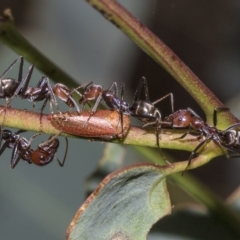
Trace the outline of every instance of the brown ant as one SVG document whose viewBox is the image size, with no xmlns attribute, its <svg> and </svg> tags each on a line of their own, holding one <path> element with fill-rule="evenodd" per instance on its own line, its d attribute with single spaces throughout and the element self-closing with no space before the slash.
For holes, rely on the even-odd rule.
<svg viewBox="0 0 240 240">
<path fill-rule="evenodd" d="M 33 109 L 36 102 L 44 100 L 41 110 L 40 122 L 41 124 L 42 114 L 44 109 L 48 101 L 50 104 L 50 110 L 53 115 L 52 104 L 54 104 L 57 108 L 59 113 L 60 112 L 57 101 L 55 95 L 59 97 L 63 101 L 71 108 L 71 107 L 75 106 L 78 112 L 80 112 L 79 107 L 70 94 L 70 90 L 63 84 L 56 84 L 52 89 L 48 78 L 44 76 L 40 79 L 36 86 L 37 87 L 32 87 L 28 86 L 34 67 L 35 66 L 31 65 L 25 77 L 22 76 L 23 70 L 24 61 L 23 57 L 20 57 L 14 61 L 4 72 L 0 77 L 0 98 L 4 98 L 6 100 L 5 105 L 4 111 L 6 114 L 6 110 L 10 102 L 15 96 L 19 96 L 20 98 L 29 100 L 29 101 L 33 102 Z M 20 62 L 19 69 L 18 78 L 17 80 L 10 78 L 3 78 L 19 60 Z M 3 127 L 5 119 L 5 113 L 1 128 L 0 143 L 0 147 L 1 145 L 3 131 Z"/>
<path fill-rule="evenodd" d="M 118 92 L 117 83 L 115 82 L 106 90 L 103 89 L 101 85 L 96 85 L 91 82 L 86 84 L 80 86 L 80 87 L 76 88 L 76 90 L 81 88 L 84 87 L 84 90 L 82 96 L 79 101 L 79 102 L 84 108 L 85 103 L 89 105 L 89 101 L 96 100 L 94 105 L 92 109 L 91 110 L 92 115 L 96 112 L 97 108 L 102 100 L 103 100 L 110 109 L 111 110 L 116 110 L 125 114 L 129 115 L 129 106 L 127 102 L 123 100 L 124 90 L 124 84 L 122 84 L 121 89 L 121 99 L 118 98 Z"/>
<path fill-rule="evenodd" d="M 59 112 L 58 105 L 55 95 L 59 97 L 63 101 L 64 101 L 71 109 L 74 105 L 79 113 L 80 111 L 77 104 L 74 100 L 70 94 L 70 90 L 66 86 L 62 84 L 57 84 L 52 88 L 48 78 L 44 76 L 40 79 L 36 86 L 37 87 L 32 87 L 28 86 L 31 78 L 34 67 L 35 66 L 31 65 L 27 73 L 25 78 L 22 77 L 24 59 L 21 57 L 17 58 L 0 77 L 0 98 L 5 98 L 8 106 L 11 99 L 13 99 L 16 95 L 23 99 L 26 99 L 33 102 L 33 109 L 36 102 L 40 101 L 45 100 L 41 109 L 41 114 L 48 101 L 50 102 L 50 109 L 53 114 L 52 108 L 52 104 L 56 105 Z M 2 79 L 9 71 L 18 61 L 20 61 L 19 72 L 17 80 L 10 78 Z"/>
<path fill-rule="evenodd" d="M 134 95 L 133 103 L 131 107 L 129 108 L 130 114 L 133 117 L 137 118 L 142 122 L 144 123 L 142 127 L 144 128 L 145 127 L 154 125 L 156 128 L 156 136 L 157 146 L 160 148 L 159 137 L 161 126 L 163 124 L 167 125 L 171 124 L 167 121 L 162 121 L 161 113 L 160 113 L 159 109 L 155 107 L 155 105 L 163 100 L 168 97 L 170 97 L 171 103 L 171 109 L 173 113 L 174 111 L 174 104 L 173 95 L 174 94 L 170 93 L 157 100 L 153 102 L 150 101 L 148 87 L 147 81 L 145 77 L 141 77 L 138 86 Z M 145 99 L 144 100 L 140 100 L 140 96 L 142 88 L 143 87 L 144 89 L 144 95 Z M 161 150 L 160 151 L 162 157 L 167 161 L 163 155 L 162 155 Z"/>
<path fill-rule="evenodd" d="M 122 132 L 123 130 L 123 114 L 129 115 L 130 114 L 129 110 L 129 106 L 127 102 L 123 100 L 124 90 L 124 83 L 122 83 L 121 90 L 121 98 L 118 98 L 118 92 L 117 83 L 115 82 L 106 90 L 103 89 L 101 85 L 97 85 L 90 82 L 91 83 L 84 84 L 74 89 L 74 91 L 75 91 L 81 88 L 85 88 L 84 89 L 82 96 L 79 101 L 79 102 L 83 107 L 84 109 L 85 103 L 89 105 L 89 101 L 96 100 L 91 112 L 87 121 L 88 122 L 93 114 L 96 112 L 99 105 L 102 100 L 106 103 L 110 110 L 116 110 L 119 112 L 121 127 L 122 125 Z"/>
<path fill-rule="evenodd" d="M 214 109 L 213 120 L 214 126 L 210 126 L 202 119 L 191 109 L 187 108 L 188 109 L 182 109 L 175 112 L 164 119 L 164 120 L 168 122 L 172 122 L 171 127 L 174 128 L 184 128 L 188 127 L 190 129 L 180 137 L 175 139 L 182 139 L 188 134 L 192 134 L 196 135 L 196 134 L 200 137 L 204 136 L 206 138 L 197 145 L 197 146 L 192 152 L 189 157 L 187 166 L 185 170 L 188 168 L 191 163 L 191 161 L 198 152 L 200 148 L 201 148 L 207 143 L 212 140 L 219 145 L 222 149 L 228 152 L 224 151 L 225 155 L 229 158 L 236 157 L 240 157 L 240 138 L 239 131 L 235 130 L 234 129 L 240 126 L 240 122 L 231 126 L 224 130 L 220 130 L 216 128 L 217 120 L 217 111 L 223 111 L 230 110 L 227 108 L 218 108 Z M 238 155 L 231 155 L 230 152 L 237 154 Z M 195 131 L 196 132 L 191 132 L 191 129 Z"/>
<path fill-rule="evenodd" d="M 55 155 L 59 147 L 59 141 L 56 136 L 50 136 L 48 140 L 37 146 L 39 147 L 35 150 L 31 149 L 31 144 L 33 140 L 36 136 L 40 135 L 40 133 L 35 134 L 29 141 L 25 137 L 20 137 L 19 133 L 26 131 L 20 130 L 14 134 L 9 130 L 3 129 L 3 138 L 5 141 L 3 145 L 0 150 L 0 156 L 7 147 L 13 149 L 12 154 L 10 167 L 13 169 L 21 159 L 29 163 L 29 164 L 33 163 L 39 166 L 44 166 L 48 164 L 55 158 L 58 162 L 61 167 L 64 165 L 67 153 L 68 147 L 68 141 L 65 137 L 66 143 L 66 149 L 64 157 L 62 163 Z"/>
</svg>

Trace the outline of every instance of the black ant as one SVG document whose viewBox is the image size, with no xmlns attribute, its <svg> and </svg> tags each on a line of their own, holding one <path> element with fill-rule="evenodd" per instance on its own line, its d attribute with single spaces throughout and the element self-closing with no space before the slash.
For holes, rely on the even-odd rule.
<svg viewBox="0 0 240 240">
<path fill-rule="evenodd" d="M 229 158 L 233 158 L 240 157 L 240 134 L 238 130 L 235 130 L 235 128 L 240 127 L 240 123 L 237 123 L 232 125 L 223 131 L 222 132 L 222 146 L 229 151 L 228 153 L 227 151 L 226 156 Z M 230 154 L 230 152 L 234 153 L 236 155 Z"/>
<path fill-rule="evenodd" d="M 5 99 L 6 101 L 5 105 L 7 109 L 7 107 L 11 100 L 16 96 L 18 96 L 24 99 L 26 99 L 33 102 L 34 106 L 36 101 L 40 101 L 44 99 L 45 99 L 45 101 L 51 100 L 50 104 L 55 103 L 53 104 L 57 105 L 56 99 L 52 91 L 48 78 L 44 77 L 42 77 L 35 88 L 31 87 L 28 87 L 29 82 L 33 71 L 34 67 L 35 66 L 31 65 L 27 73 L 25 78 L 22 77 L 24 60 L 23 57 L 18 57 L 20 58 L 16 59 L 0 77 L 0 97 Z M 19 60 L 20 62 L 18 78 L 17 80 L 10 78 L 3 79 L 5 78 L 3 78 L 9 71 Z M 44 103 L 42 108 L 41 111 L 45 107 L 46 103 Z"/>
<path fill-rule="evenodd" d="M 52 104 L 54 104 L 57 108 L 59 113 L 60 112 L 57 101 L 55 95 L 59 97 L 63 101 L 71 108 L 75 106 L 78 112 L 80 112 L 79 107 L 70 94 L 70 90 L 63 84 L 56 84 L 52 89 L 48 78 L 44 76 L 40 79 L 36 86 L 37 87 L 32 87 L 28 86 L 34 67 L 35 66 L 31 65 L 24 79 L 22 76 L 24 60 L 23 57 L 20 57 L 14 61 L 4 72 L 0 77 L 0 98 L 4 98 L 6 99 L 4 111 L 6 114 L 6 110 L 10 102 L 15 96 L 19 96 L 20 98 L 29 100 L 29 101 L 33 102 L 33 109 L 36 102 L 44 100 L 41 110 L 40 122 L 41 124 L 42 115 L 44 108 L 49 100 L 50 106 L 50 110 L 53 115 Z M 19 72 L 17 80 L 10 78 L 3 78 L 18 61 L 20 61 Z M 1 134 L 2 135 L 4 122 L 5 120 L 5 113 L 1 128 Z M 1 145 L 1 141 L 0 139 L 0 147 Z M 0 136 L 1 140 L 2 136 Z"/>
<path fill-rule="evenodd" d="M 15 96 L 19 96 L 20 98 L 29 100 L 29 101 L 33 102 L 33 109 L 36 102 L 40 101 L 45 100 L 41 109 L 41 114 L 45 106 L 48 101 L 50 102 L 50 109 L 53 114 L 52 108 L 52 104 L 56 105 L 59 112 L 58 104 L 55 95 L 59 97 L 63 101 L 64 101 L 71 109 L 74 105 L 79 113 L 80 111 L 77 104 L 74 100 L 70 94 L 70 91 L 65 85 L 57 83 L 52 89 L 48 78 L 44 76 L 40 79 L 36 86 L 37 87 L 32 87 L 28 86 L 34 67 L 35 66 L 31 65 L 27 73 L 25 78 L 22 77 L 24 59 L 21 57 L 17 58 L 0 77 L 0 98 L 5 98 L 7 103 L 9 103 L 11 99 L 15 97 Z M 11 78 L 3 79 L 3 78 L 7 73 L 18 61 L 20 61 L 19 72 L 17 80 Z"/>
<path fill-rule="evenodd" d="M 33 163 L 39 166 L 44 166 L 48 164 L 55 158 L 58 162 L 61 167 L 64 165 L 67 153 L 68 147 L 68 141 L 65 137 L 66 143 L 66 149 L 64 157 L 62 163 L 55 155 L 59 147 L 59 141 L 56 136 L 50 136 L 48 140 L 38 145 L 38 148 L 34 150 L 30 148 L 33 140 L 36 136 L 40 135 L 40 133 L 35 134 L 29 141 L 25 137 L 20 137 L 19 133 L 26 131 L 20 130 L 14 134 L 9 130 L 3 129 L 3 138 L 5 141 L 3 145 L 0 150 L 0 156 L 7 147 L 13 149 L 12 153 L 11 162 L 11 166 L 12 170 L 16 166 L 21 159 L 29 163 L 29 164 Z"/>
<path fill-rule="evenodd" d="M 163 100 L 168 97 L 170 97 L 171 103 L 171 109 L 173 113 L 174 111 L 174 104 L 173 95 L 174 94 L 170 93 L 157 100 L 153 102 L 150 101 L 148 89 L 147 81 L 145 77 L 142 77 L 139 82 L 138 86 L 135 93 L 132 106 L 129 108 L 130 114 L 132 117 L 136 117 L 137 118 L 142 122 L 144 123 L 142 127 L 152 126 L 152 125 L 156 126 L 156 135 L 157 145 L 160 149 L 159 136 L 159 135 L 162 123 L 163 124 L 167 125 L 171 123 L 166 121 L 162 121 L 161 113 L 160 113 L 159 109 L 155 107 L 155 105 Z M 145 99 L 144 100 L 140 100 L 140 96 L 142 88 L 143 86 L 144 88 L 144 95 Z M 160 150 L 162 157 L 166 160 L 162 154 Z"/>
<path fill-rule="evenodd" d="M 227 108 L 218 108 L 214 109 L 213 120 L 214 126 L 210 126 L 202 119 L 191 109 L 187 108 L 188 109 L 182 109 L 175 112 L 164 119 L 165 121 L 172 122 L 171 127 L 174 128 L 184 128 L 188 127 L 196 132 L 192 132 L 189 130 L 180 137 L 175 139 L 183 139 L 187 134 L 191 134 L 198 135 L 199 137 L 203 136 L 206 138 L 200 142 L 190 155 L 187 166 L 185 170 L 188 168 L 191 163 L 191 161 L 198 152 L 198 150 L 211 140 L 218 144 L 223 150 L 228 150 L 227 152 L 225 151 L 224 152 L 227 157 L 240 157 L 240 138 L 239 131 L 233 129 L 240 126 L 240 123 L 235 124 L 222 131 L 216 128 L 217 120 L 217 111 L 223 111 L 230 110 Z M 229 152 L 228 151 L 237 153 L 237 155 L 230 155 Z"/>
</svg>

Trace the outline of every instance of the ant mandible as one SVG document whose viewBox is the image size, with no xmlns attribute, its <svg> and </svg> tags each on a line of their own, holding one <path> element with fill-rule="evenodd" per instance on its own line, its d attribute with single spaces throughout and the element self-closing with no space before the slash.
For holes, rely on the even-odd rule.
<svg viewBox="0 0 240 240">
<path fill-rule="evenodd" d="M 44 166 L 48 164 L 55 158 L 58 162 L 61 167 L 64 165 L 67 153 L 68 147 L 68 141 L 65 137 L 66 143 L 66 149 L 62 163 L 55 155 L 59 147 L 59 141 L 56 136 L 50 136 L 48 140 L 38 145 L 38 148 L 34 150 L 30 148 L 33 140 L 36 136 L 40 135 L 40 133 L 35 134 L 29 141 L 25 137 L 20 137 L 19 133 L 26 131 L 20 130 L 14 134 L 9 130 L 3 129 L 3 138 L 5 141 L 3 145 L 0 150 L 0 157 L 7 147 L 13 149 L 12 152 L 11 163 L 10 165 L 12 169 L 16 166 L 21 159 L 29 163 L 29 164 L 33 163 L 39 166 Z"/>
</svg>

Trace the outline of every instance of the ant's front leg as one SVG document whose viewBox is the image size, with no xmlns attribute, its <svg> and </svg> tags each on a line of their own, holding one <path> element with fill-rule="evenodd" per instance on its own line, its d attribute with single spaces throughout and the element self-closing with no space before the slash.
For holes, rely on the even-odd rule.
<svg viewBox="0 0 240 240">
<path fill-rule="evenodd" d="M 172 139 L 175 140 L 179 140 L 184 138 L 189 134 L 194 136 L 198 136 L 198 138 L 201 138 L 203 134 L 202 133 L 197 131 L 193 132 L 192 131 L 188 131 L 181 136 L 177 138 Z"/>
</svg>

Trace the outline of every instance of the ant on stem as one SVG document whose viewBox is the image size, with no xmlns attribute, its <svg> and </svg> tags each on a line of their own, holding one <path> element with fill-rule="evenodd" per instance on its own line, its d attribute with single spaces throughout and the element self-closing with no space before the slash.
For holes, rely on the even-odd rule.
<svg viewBox="0 0 240 240">
<path fill-rule="evenodd" d="M 173 95 L 174 94 L 170 93 L 157 100 L 153 102 L 150 101 L 148 87 L 147 81 L 145 77 L 141 77 L 138 86 L 134 95 L 133 103 L 131 107 L 129 108 L 130 114 L 133 117 L 138 118 L 141 122 L 145 123 L 141 126 L 143 127 L 154 126 L 156 127 L 156 137 L 157 145 L 160 150 L 160 153 L 164 160 L 168 163 L 169 163 L 165 157 L 163 155 L 161 151 L 159 139 L 159 136 L 162 124 L 168 125 L 172 124 L 168 121 L 162 121 L 162 118 L 161 113 L 159 109 L 155 107 L 155 105 L 163 100 L 168 97 L 170 97 L 171 103 L 171 109 L 173 113 L 174 111 L 174 102 Z M 140 100 L 140 95 L 142 90 L 142 86 L 144 89 L 144 95 L 145 99 L 144 100 Z"/>
<path fill-rule="evenodd" d="M 165 121 L 172 122 L 171 128 L 184 128 L 188 127 L 190 129 L 180 137 L 173 140 L 182 139 L 188 134 L 198 135 L 198 138 L 205 137 L 205 139 L 199 143 L 195 149 L 191 153 L 189 157 L 187 166 L 185 170 L 186 171 L 190 164 L 192 159 L 198 154 L 200 149 L 207 143 L 212 140 L 221 147 L 225 154 L 229 158 L 240 157 L 240 136 L 239 131 L 234 129 L 240 126 L 240 122 L 231 126 L 224 130 L 220 130 L 216 128 L 217 122 L 217 112 L 222 111 L 228 111 L 229 108 L 223 107 L 214 109 L 213 116 L 213 120 L 214 126 L 209 125 L 201 118 L 190 108 L 178 110 L 164 119 Z M 231 155 L 230 153 L 235 153 L 238 155 Z M 194 129 L 194 132 L 190 131 Z"/>
<path fill-rule="evenodd" d="M 95 112 L 96 112 L 99 105 L 102 100 L 106 103 L 110 110 L 117 110 L 119 113 L 120 117 L 120 121 L 122 128 L 122 132 L 123 130 L 123 114 L 129 115 L 130 114 L 129 110 L 129 106 L 127 102 L 123 100 L 124 92 L 124 83 L 122 83 L 121 90 L 121 98 L 118 98 L 118 92 L 117 83 L 115 82 L 106 90 L 103 89 L 101 85 L 97 85 L 90 82 L 91 83 L 84 84 L 74 89 L 74 91 L 75 91 L 81 88 L 84 88 L 83 94 L 79 100 L 79 102 L 83 107 L 84 109 L 85 104 L 86 104 L 90 105 L 88 101 L 96 100 L 91 112 L 87 121 L 87 123 Z"/>
<path fill-rule="evenodd" d="M 4 116 L 3 121 L 1 126 L 0 145 L 1 146 L 2 137 L 3 131 L 3 127 L 5 120 L 6 111 L 11 101 L 14 97 L 18 96 L 23 99 L 26 99 L 33 102 L 33 110 L 36 102 L 44 100 L 44 102 L 41 108 L 40 124 L 41 124 L 42 116 L 43 111 L 48 101 L 50 104 L 50 110 L 53 115 L 52 104 L 54 104 L 57 108 L 58 112 L 60 112 L 57 101 L 55 95 L 59 97 L 63 101 L 71 108 L 71 107 L 75 106 L 78 112 L 80 112 L 79 107 L 70 94 L 70 90 L 66 86 L 62 84 L 57 84 L 52 88 L 48 78 L 44 76 L 40 79 L 36 86 L 37 87 L 32 87 L 28 86 L 31 78 L 34 67 L 33 65 L 30 66 L 25 77 L 23 79 L 23 70 L 24 60 L 21 56 L 15 60 L 3 73 L 0 77 L 0 98 L 4 98 L 5 100 Z M 20 61 L 18 77 L 17 80 L 10 78 L 3 78 L 12 68 L 18 61 Z"/>
</svg>

